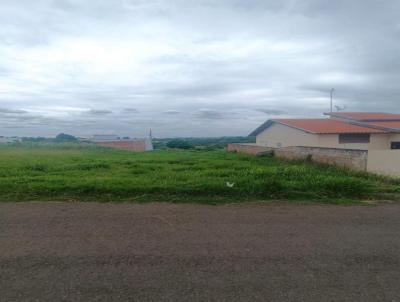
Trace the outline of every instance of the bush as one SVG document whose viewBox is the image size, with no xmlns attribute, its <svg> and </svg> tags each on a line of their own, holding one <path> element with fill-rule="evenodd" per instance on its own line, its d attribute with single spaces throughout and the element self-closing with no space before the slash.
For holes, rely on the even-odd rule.
<svg viewBox="0 0 400 302">
<path fill-rule="evenodd" d="M 174 140 L 169 141 L 166 146 L 169 148 L 176 149 L 190 149 L 194 148 L 194 146 L 188 142 L 183 140 L 178 139 L 174 139 Z"/>
<path fill-rule="evenodd" d="M 56 136 L 55 141 L 60 142 L 70 142 L 77 141 L 77 138 L 74 136 L 68 134 L 62 133 L 61 133 Z"/>
</svg>

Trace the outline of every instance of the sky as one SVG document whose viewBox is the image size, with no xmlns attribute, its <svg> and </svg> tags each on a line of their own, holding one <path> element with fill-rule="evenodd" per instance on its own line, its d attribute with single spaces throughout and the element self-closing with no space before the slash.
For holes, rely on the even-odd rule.
<svg viewBox="0 0 400 302">
<path fill-rule="evenodd" d="M 134 137 L 146 136 L 151 128 L 155 137 L 178 137 L 247 135 L 268 118 L 288 118 L 319 117 L 330 108 L 329 90 L 334 87 L 334 104 L 348 111 L 400 112 L 400 0 L 366 0 L 196 0 L 0 0 L 0 136 L 53 136 L 61 132 L 86 137 L 95 134 L 115 134 Z"/>
</svg>

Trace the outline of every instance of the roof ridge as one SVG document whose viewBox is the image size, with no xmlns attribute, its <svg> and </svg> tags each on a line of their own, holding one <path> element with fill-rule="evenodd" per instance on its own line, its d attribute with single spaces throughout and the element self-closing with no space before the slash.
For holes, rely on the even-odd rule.
<svg viewBox="0 0 400 302">
<path fill-rule="evenodd" d="M 375 112 L 332 112 L 330 113 L 324 113 L 324 115 L 330 116 L 330 118 L 343 120 L 351 122 L 365 123 L 382 122 L 400 122 L 400 114 L 395 113 Z M 371 125 L 363 124 L 368 127 Z M 384 129 L 392 129 L 388 127 Z M 379 128 L 382 129 L 384 128 Z"/>
</svg>

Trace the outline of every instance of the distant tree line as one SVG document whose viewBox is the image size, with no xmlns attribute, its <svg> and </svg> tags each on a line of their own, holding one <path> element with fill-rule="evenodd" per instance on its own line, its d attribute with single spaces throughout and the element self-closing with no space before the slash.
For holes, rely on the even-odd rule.
<svg viewBox="0 0 400 302">
<path fill-rule="evenodd" d="M 153 144 L 155 149 L 187 149 L 210 150 L 223 149 L 230 143 L 255 143 L 255 137 L 234 136 L 236 137 L 220 137 L 188 138 L 165 138 L 161 139 L 155 138 L 153 140 Z"/>
<path fill-rule="evenodd" d="M 21 140 L 25 142 L 69 142 L 75 142 L 79 139 L 72 135 L 63 133 L 59 133 L 55 138 L 41 137 L 22 137 Z"/>
<path fill-rule="evenodd" d="M 192 149 L 195 147 L 191 143 L 182 139 L 174 139 L 172 140 L 171 140 L 166 143 L 166 147 L 174 149 Z"/>
<path fill-rule="evenodd" d="M 211 137 L 197 138 L 199 137 L 191 138 L 153 138 L 153 145 L 155 149 L 182 149 L 189 150 L 187 149 L 200 150 L 216 150 L 225 148 L 229 143 L 251 143 L 255 142 L 255 137 L 239 136 L 235 136 L 233 137 Z M 80 141 L 80 139 L 72 135 L 64 133 L 59 133 L 55 138 L 37 137 L 23 137 L 22 141 L 28 142 L 59 143 L 72 142 L 76 142 Z M 128 137 L 123 137 L 123 139 L 128 139 Z"/>
<path fill-rule="evenodd" d="M 58 134 L 55 138 L 55 141 L 62 142 L 74 142 L 78 140 L 75 136 L 63 133 Z"/>
</svg>

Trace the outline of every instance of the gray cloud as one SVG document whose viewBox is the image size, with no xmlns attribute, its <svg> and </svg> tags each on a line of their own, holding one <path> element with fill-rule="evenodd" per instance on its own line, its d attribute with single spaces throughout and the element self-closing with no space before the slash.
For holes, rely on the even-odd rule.
<svg viewBox="0 0 400 302">
<path fill-rule="evenodd" d="M 269 115 L 281 115 L 285 114 L 285 112 L 281 110 L 271 109 L 266 109 L 260 108 L 258 109 L 254 109 L 257 111 L 262 112 Z"/>
<path fill-rule="evenodd" d="M 86 113 L 90 115 L 107 115 L 112 113 L 112 111 L 111 110 L 101 109 L 91 109 L 85 112 Z"/>
<path fill-rule="evenodd" d="M 332 1 L 318 0 L 247 0 L 189 0 L 153 1 L 131 0 L 110 1 L 106 0 L 54 0 L 26 1 L 2 0 L 0 6 L 0 109 L 1 135 L 53 135 L 63 131 L 79 135 L 108 132 L 135 137 L 147 134 L 149 128 L 161 136 L 245 135 L 271 115 L 294 116 L 319 116 L 329 108 L 329 89 L 335 87 L 334 102 L 350 110 L 399 111 L 400 79 L 400 1 L 388 0 L 383 3 L 373 0 Z"/>
<path fill-rule="evenodd" d="M 216 120 L 223 119 L 223 115 L 219 112 L 214 110 L 208 109 L 201 109 L 194 113 L 193 114 L 194 116 L 199 119 L 209 119 L 213 120 L 218 119 Z"/>
<path fill-rule="evenodd" d="M 24 114 L 29 113 L 25 110 L 17 109 L 1 108 L 0 109 L 0 113 L 13 114 Z"/>
<path fill-rule="evenodd" d="M 135 113 L 135 114 L 140 112 L 136 109 L 134 108 L 124 108 L 123 111 L 125 113 Z"/>
<path fill-rule="evenodd" d="M 170 115 L 175 115 L 180 113 L 180 111 L 174 110 L 167 110 L 162 113 Z"/>
</svg>

